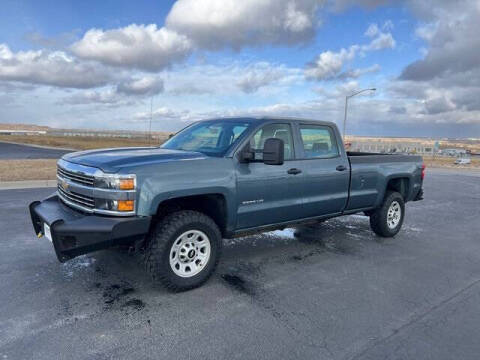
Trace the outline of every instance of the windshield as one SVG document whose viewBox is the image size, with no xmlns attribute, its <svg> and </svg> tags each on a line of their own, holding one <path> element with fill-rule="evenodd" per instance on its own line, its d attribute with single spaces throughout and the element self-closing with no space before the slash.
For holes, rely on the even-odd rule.
<svg viewBox="0 0 480 360">
<path fill-rule="evenodd" d="M 161 147 L 165 149 L 192 151 L 200 152 L 210 156 L 223 156 L 252 123 L 244 121 L 220 120 L 213 121 L 208 121 L 200 122 L 186 128 L 164 143 Z"/>
</svg>

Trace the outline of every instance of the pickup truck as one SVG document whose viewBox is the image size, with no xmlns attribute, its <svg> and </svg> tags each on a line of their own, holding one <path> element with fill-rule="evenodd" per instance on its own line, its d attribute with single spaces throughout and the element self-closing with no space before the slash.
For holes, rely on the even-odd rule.
<svg viewBox="0 0 480 360">
<path fill-rule="evenodd" d="M 233 118 L 200 121 L 183 129 L 159 147 L 123 148 L 84 151 L 66 154 L 57 163 L 58 190 L 48 198 L 30 203 L 29 208 L 35 233 L 52 241 L 58 260 L 63 262 L 83 254 L 118 245 L 126 244 L 143 251 L 146 270 L 155 279 L 174 292 L 197 287 L 206 281 L 213 272 L 220 258 L 223 238 L 243 236 L 250 233 L 267 231 L 359 212 L 369 216 L 372 230 L 380 237 L 393 237 L 400 229 L 404 219 L 406 202 L 423 199 L 422 187 L 425 167 L 420 156 L 346 152 L 339 132 L 335 123 L 287 118 Z"/>
</svg>

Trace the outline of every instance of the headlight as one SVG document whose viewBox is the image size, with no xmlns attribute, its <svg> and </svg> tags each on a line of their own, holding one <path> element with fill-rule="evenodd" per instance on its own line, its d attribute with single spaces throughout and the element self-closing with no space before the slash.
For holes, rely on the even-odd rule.
<svg viewBox="0 0 480 360">
<path fill-rule="evenodd" d="M 99 176 L 95 178 L 95 187 L 100 188 L 106 189 L 125 190 L 136 190 L 136 175 L 110 175 L 104 174 L 106 175 Z"/>
</svg>

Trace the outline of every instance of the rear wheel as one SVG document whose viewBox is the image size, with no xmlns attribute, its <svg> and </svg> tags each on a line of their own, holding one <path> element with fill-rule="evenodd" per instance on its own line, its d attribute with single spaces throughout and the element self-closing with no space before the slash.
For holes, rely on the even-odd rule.
<svg viewBox="0 0 480 360">
<path fill-rule="evenodd" d="M 146 269 L 154 280 L 158 281 L 167 288 L 173 291 L 183 291 L 200 286 L 208 279 L 213 272 L 218 262 L 221 253 L 222 241 L 220 230 L 213 220 L 202 213 L 188 210 L 176 212 L 167 216 L 157 224 L 149 240 L 145 256 L 145 263 Z"/>
<path fill-rule="evenodd" d="M 372 230 L 378 235 L 382 237 L 392 237 L 396 235 L 402 227 L 405 211 L 404 201 L 402 196 L 399 192 L 388 191 L 385 196 L 382 206 L 370 213 L 370 225 Z"/>
</svg>

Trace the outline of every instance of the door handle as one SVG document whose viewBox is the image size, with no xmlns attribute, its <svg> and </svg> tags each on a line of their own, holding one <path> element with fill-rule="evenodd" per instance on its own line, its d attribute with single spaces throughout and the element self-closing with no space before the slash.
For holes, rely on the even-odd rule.
<svg viewBox="0 0 480 360">
<path fill-rule="evenodd" d="M 337 171 L 343 171 L 347 170 L 347 167 L 343 165 L 338 165 L 336 168 Z"/>
<path fill-rule="evenodd" d="M 291 168 L 293 169 L 290 169 L 286 172 L 289 174 L 291 174 L 296 175 L 301 173 L 302 172 L 301 170 L 296 168 Z"/>
</svg>

